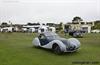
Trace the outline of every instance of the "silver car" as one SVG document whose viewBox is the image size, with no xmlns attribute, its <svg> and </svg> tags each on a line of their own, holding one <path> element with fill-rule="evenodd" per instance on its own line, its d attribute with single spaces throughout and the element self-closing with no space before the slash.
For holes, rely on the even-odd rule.
<svg viewBox="0 0 100 65">
<path fill-rule="evenodd" d="M 53 32 L 46 32 L 39 34 L 39 36 L 33 39 L 33 42 L 32 42 L 34 46 L 39 47 L 46 48 L 47 49 L 51 49 L 55 52 L 53 53 L 60 54 L 64 52 L 73 52 L 78 50 L 80 46 L 80 44 L 79 40 L 78 40 L 75 38 L 70 38 L 68 39 L 62 38 L 57 34 Z"/>
</svg>

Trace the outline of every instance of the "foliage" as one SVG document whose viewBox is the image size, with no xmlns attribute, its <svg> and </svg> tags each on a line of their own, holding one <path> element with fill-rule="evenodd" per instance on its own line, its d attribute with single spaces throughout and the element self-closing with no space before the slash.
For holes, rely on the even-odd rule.
<svg viewBox="0 0 100 65">
<path fill-rule="evenodd" d="M 46 23 L 47 26 L 51 26 L 52 27 L 56 25 L 53 23 Z"/>
<path fill-rule="evenodd" d="M 91 28 L 94 29 L 100 29 L 100 21 L 95 21 L 95 25 Z"/>
<path fill-rule="evenodd" d="M 7 24 L 9 23 L 3 22 L 1 23 L 1 27 L 5 27 L 9 25 Z"/>
<path fill-rule="evenodd" d="M 61 22 L 60 21 L 59 27 L 59 31 L 62 31 L 63 27 L 63 23 Z"/>
<path fill-rule="evenodd" d="M 40 23 L 27 23 L 27 25 L 40 25 Z"/>
<path fill-rule="evenodd" d="M 80 17 L 77 16 L 73 18 L 72 22 L 74 22 L 72 23 L 76 22 L 74 23 L 79 22 L 84 20 Z"/>
</svg>

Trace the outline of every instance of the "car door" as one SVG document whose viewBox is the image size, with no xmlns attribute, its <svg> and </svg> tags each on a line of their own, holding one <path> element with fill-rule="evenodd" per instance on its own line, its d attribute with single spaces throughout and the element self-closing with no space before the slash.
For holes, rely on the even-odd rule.
<svg viewBox="0 0 100 65">
<path fill-rule="evenodd" d="M 49 42 L 45 35 L 44 34 L 40 34 L 39 37 L 39 39 L 41 46 L 48 44 Z"/>
</svg>

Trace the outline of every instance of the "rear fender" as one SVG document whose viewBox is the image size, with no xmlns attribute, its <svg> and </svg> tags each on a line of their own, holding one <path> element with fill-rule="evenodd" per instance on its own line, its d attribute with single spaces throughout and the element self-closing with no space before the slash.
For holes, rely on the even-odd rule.
<svg viewBox="0 0 100 65">
<path fill-rule="evenodd" d="M 35 46 L 40 46 L 40 42 L 38 38 L 36 37 L 37 38 L 33 39 L 32 44 Z"/>
<path fill-rule="evenodd" d="M 62 52 L 66 51 L 66 47 L 62 41 L 58 40 L 56 40 L 52 41 L 53 44 L 52 43 L 52 47 L 53 45 L 54 44 L 56 44 L 60 47 L 61 51 L 64 51 Z"/>
</svg>

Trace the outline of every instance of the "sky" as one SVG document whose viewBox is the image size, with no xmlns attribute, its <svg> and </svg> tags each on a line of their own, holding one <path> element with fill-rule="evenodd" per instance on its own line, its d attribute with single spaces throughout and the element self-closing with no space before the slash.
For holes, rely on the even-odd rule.
<svg viewBox="0 0 100 65">
<path fill-rule="evenodd" d="M 0 23 L 4 22 L 8 22 L 9 20 L 14 24 L 25 24 L 29 22 L 34 23 L 38 22 L 43 23 L 58 23 L 62 22 L 64 23 L 71 22 L 73 18 L 73 17 L 77 16 L 81 17 L 84 21 L 89 21 L 100 20 L 100 0 L 0 0 Z"/>
</svg>

